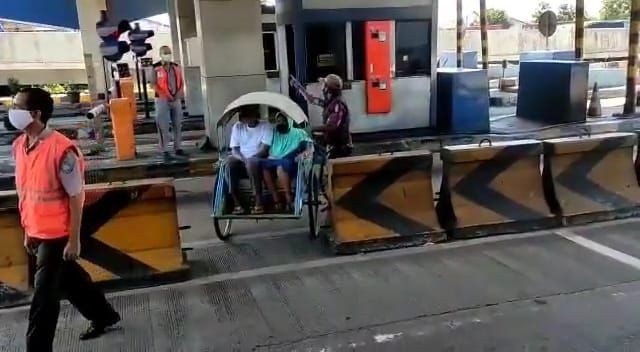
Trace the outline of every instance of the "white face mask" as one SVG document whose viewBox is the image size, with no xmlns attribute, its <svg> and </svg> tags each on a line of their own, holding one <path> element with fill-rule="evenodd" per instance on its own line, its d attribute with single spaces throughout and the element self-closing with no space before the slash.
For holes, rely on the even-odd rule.
<svg viewBox="0 0 640 352">
<path fill-rule="evenodd" d="M 161 57 L 162 61 L 167 62 L 171 62 L 172 56 L 171 54 L 165 54 L 161 55 Z"/>
<path fill-rule="evenodd" d="M 15 109 L 11 109 L 8 111 L 9 119 L 10 123 L 17 129 L 23 131 L 31 124 L 34 120 L 29 110 Z"/>
</svg>

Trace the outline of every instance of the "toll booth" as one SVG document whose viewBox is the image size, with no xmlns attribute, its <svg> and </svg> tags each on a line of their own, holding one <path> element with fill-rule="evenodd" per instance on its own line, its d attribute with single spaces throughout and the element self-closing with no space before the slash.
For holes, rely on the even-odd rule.
<svg viewBox="0 0 640 352">
<path fill-rule="evenodd" d="M 350 107 L 352 132 L 358 134 L 425 129 L 435 125 L 435 105 L 430 103 L 435 100 L 435 86 L 437 35 L 437 0 L 398 0 L 391 2 L 379 0 L 277 0 L 276 19 L 280 41 L 281 62 L 287 62 L 279 68 L 281 79 L 293 75 L 315 95 L 321 96 L 321 86 L 318 79 L 332 73 L 340 75 L 345 81 L 344 98 Z M 308 112 L 312 125 L 322 124 L 321 108 L 309 105 Z M 289 70 L 285 77 L 283 70 Z"/>
</svg>

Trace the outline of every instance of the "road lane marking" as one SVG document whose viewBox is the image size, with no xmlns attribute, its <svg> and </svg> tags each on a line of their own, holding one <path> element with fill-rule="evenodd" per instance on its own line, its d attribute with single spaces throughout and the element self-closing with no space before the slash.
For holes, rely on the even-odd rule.
<svg viewBox="0 0 640 352">
<path fill-rule="evenodd" d="M 559 230 L 554 233 L 560 236 L 579 245 L 592 251 L 608 257 L 639 270 L 640 270 L 640 259 L 606 246 L 594 241 L 588 239 L 573 232 L 566 230 Z"/>
</svg>

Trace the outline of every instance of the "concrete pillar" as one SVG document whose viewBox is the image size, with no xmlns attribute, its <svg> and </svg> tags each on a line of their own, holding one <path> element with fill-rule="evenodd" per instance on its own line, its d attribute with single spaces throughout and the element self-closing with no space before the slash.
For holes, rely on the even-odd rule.
<svg viewBox="0 0 640 352">
<path fill-rule="evenodd" d="M 86 70 L 88 79 L 89 89 L 92 99 L 96 101 L 98 93 L 104 93 L 106 90 L 102 60 L 102 56 L 99 48 L 101 41 L 96 31 L 96 23 L 100 18 L 100 10 L 106 10 L 106 5 L 105 0 L 76 0 L 77 9 L 83 49 Z"/>
<path fill-rule="evenodd" d="M 205 104 L 205 120 L 206 132 L 212 144 L 217 145 L 216 125 L 220 116 L 228 104 L 243 94 L 256 91 L 264 91 L 266 87 L 266 76 L 264 68 L 261 15 L 261 8 L 259 0 L 245 0 L 223 1 L 194 0 L 195 6 L 197 32 L 201 47 L 201 75 L 202 91 Z"/>
<path fill-rule="evenodd" d="M 170 21 L 170 27 L 172 46 L 173 59 L 177 64 L 182 65 L 184 61 L 182 57 L 182 47 L 180 37 L 177 12 L 178 10 L 178 0 L 166 0 L 169 19 Z"/>
<path fill-rule="evenodd" d="M 174 57 L 179 57 L 184 71 L 185 87 L 185 103 L 187 111 L 190 116 L 200 116 L 204 115 L 199 63 L 200 59 L 200 50 L 191 50 L 189 43 L 197 43 L 195 39 L 197 36 L 194 1 L 192 0 L 168 0 L 169 13 L 171 20 L 172 40 L 175 32 L 175 37 L 173 47 Z M 194 59 L 194 53 L 192 51 L 196 52 L 198 57 Z M 175 44 L 176 39 L 178 45 Z"/>
</svg>

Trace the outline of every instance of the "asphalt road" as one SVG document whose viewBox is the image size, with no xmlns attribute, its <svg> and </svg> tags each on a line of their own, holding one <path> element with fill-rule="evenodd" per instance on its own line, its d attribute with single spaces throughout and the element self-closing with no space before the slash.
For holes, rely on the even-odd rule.
<svg viewBox="0 0 640 352">
<path fill-rule="evenodd" d="M 305 234 L 305 222 L 237 223 L 234 241 L 225 245 L 215 239 L 208 216 L 208 192 L 212 179 L 198 179 L 178 182 L 181 226 L 192 226 L 181 234 L 195 275 L 191 281 L 171 285 L 112 293 L 110 299 L 124 317 L 120 327 L 97 341 L 81 343 L 76 338 L 86 323 L 76 311 L 65 304 L 59 321 L 56 351 L 429 351 L 561 351 L 640 351 L 640 244 L 640 218 L 586 227 L 498 237 L 353 256 L 333 256 L 322 240 L 310 241 Z M 23 338 L 26 326 L 26 308 L 0 310 L 0 351 L 24 351 Z"/>
</svg>

